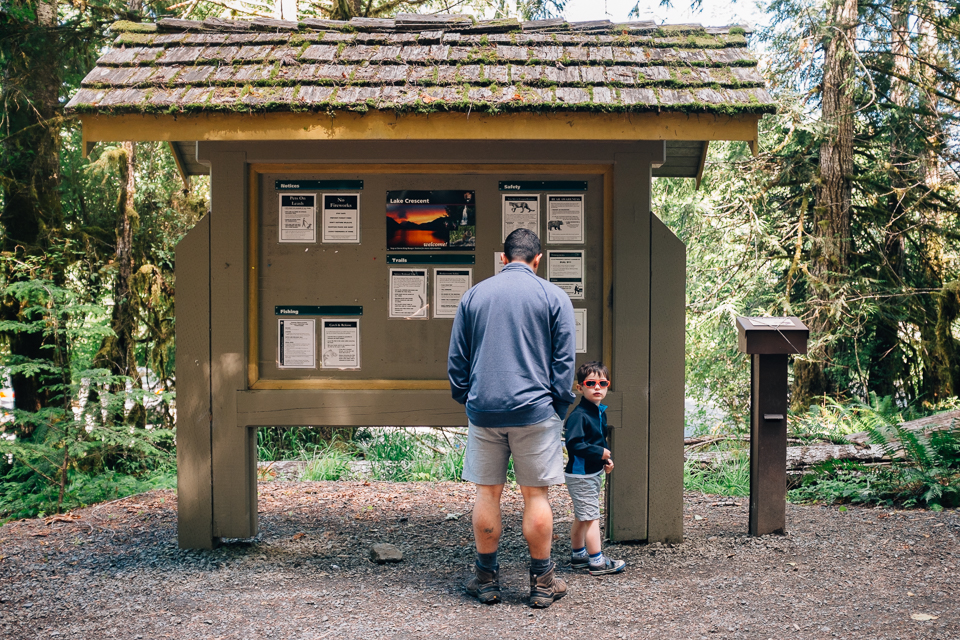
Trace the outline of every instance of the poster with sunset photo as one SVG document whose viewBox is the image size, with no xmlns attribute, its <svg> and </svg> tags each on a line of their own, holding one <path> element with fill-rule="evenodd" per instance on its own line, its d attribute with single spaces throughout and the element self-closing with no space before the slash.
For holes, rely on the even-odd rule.
<svg viewBox="0 0 960 640">
<path fill-rule="evenodd" d="M 387 226 L 387 250 L 476 250 L 476 211 L 474 191 L 404 191 L 387 191 L 386 225 Z"/>
</svg>

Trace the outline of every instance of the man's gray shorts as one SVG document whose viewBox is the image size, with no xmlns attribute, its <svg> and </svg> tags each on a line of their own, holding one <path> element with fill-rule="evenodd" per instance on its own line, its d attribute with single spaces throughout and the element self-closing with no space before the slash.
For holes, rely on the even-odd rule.
<svg viewBox="0 0 960 640">
<path fill-rule="evenodd" d="M 603 471 L 594 475 L 585 477 L 565 474 L 566 483 L 573 505 L 575 519 L 582 522 L 600 520 L 599 498 L 603 480 Z"/>
<path fill-rule="evenodd" d="M 563 484 L 564 480 L 561 436 L 563 421 L 555 414 L 546 421 L 532 425 L 517 427 L 479 427 L 469 422 L 468 438 L 462 475 L 463 479 L 481 485 L 505 485 L 510 456 L 513 455 L 515 477 L 520 486 L 536 487 Z"/>
</svg>

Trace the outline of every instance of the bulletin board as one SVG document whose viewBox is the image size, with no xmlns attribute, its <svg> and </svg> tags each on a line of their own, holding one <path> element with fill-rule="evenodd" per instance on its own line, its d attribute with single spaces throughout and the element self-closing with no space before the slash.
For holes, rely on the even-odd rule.
<svg viewBox="0 0 960 640">
<path fill-rule="evenodd" d="M 604 293 L 611 283 L 604 281 L 605 241 L 604 224 L 609 172 L 524 172 L 508 167 L 469 172 L 453 167 L 371 169 L 358 165 L 349 172 L 332 173 L 330 167 L 302 166 L 274 171 L 264 166 L 251 171 L 251 218 L 248 232 L 251 257 L 249 333 L 251 343 L 250 388 L 447 388 L 447 354 L 453 319 L 449 317 L 450 295 L 459 285 L 458 274 L 469 272 L 473 285 L 496 274 L 495 255 L 503 249 L 504 209 L 519 209 L 520 216 L 531 211 L 508 203 L 505 196 L 519 196 L 532 206 L 531 197 L 539 204 L 538 231 L 544 255 L 537 275 L 548 277 L 548 252 L 553 252 L 557 272 L 571 267 L 564 254 L 582 258 L 583 280 L 579 287 L 564 277 L 579 322 L 586 321 L 586 335 L 576 363 L 604 357 Z M 425 313 L 391 318 L 391 271 L 426 272 Z M 388 219 L 388 194 L 409 193 L 414 201 L 429 200 L 422 194 L 443 192 L 457 201 L 445 207 L 445 221 L 430 220 L 428 201 L 417 207 Z M 548 196 L 573 196 L 582 198 L 583 219 L 582 242 L 576 242 L 569 206 L 548 205 Z M 330 331 L 347 342 L 342 361 L 336 360 L 335 349 L 324 350 L 323 329 Z M 351 361 L 350 343 L 354 320 L 359 333 L 357 362 Z M 323 212 L 325 196 L 347 196 L 327 203 L 341 207 L 339 212 L 330 211 L 325 226 Z M 419 226 L 401 239 L 398 234 L 405 219 Z M 280 353 L 286 342 L 286 361 L 296 361 L 298 366 L 281 366 Z M 445 297 L 438 308 L 437 281 L 442 283 Z M 313 354 L 309 354 L 309 332 L 314 331 Z M 548 222 L 557 240 L 548 244 Z M 395 290 L 394 306 L 403 306 L 403 300 Z M 310 201 L 315 204 L 314 220 L 310 220 Z M 360 208 L 353 218 L 354 195 Z M 553 210 L 559 220 L 547 220 Z M 415 247 L 426 237 L 425 248 Z M 420 295 L 413 291 L 406 301 Z M 360 366 L 336 366 L 338 362 Z"/>
</svg>

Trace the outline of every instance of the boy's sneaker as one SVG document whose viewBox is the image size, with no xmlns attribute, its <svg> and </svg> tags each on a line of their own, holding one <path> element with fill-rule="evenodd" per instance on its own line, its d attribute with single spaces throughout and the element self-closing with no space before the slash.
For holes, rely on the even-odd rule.
<svg viewBox="0 0 960 640">
<path fill-rule="evenodd" d="M 483 604 L 494 604 L 500 601 L 501 597 L 499 578 L 499 571 L 489 572 L 475 565 L 474 570 L 475 575 L 465 584 L 465 589 L 468 594 L 476 598 Z"/>
<path fill-rule="evenodd" d="M 572 569 L 585 569 L 589 568 L 589 555 L 578 556 L 571 554 L 571 559 L 570 563 Z"/>
<path fill-rule="evenodd" d="M 567 592 L 567 586 L 565 582 L 555 576 L 556 563 L 554 563 L 549 570 L 539 575 L 540 576 L 531 573 L 530 578 L 531 588 L 529 605 L 534 608 L 548 608 L 554 601 L 563 597 Z"/>
<path fill-rule="evenodd" d="M 604 556 L 604 560 L 603 564 L 597 565 L 589 565 L 589 573 L 594 576 L 621 573 L 625 568 L 625 561 L 621 560 L 613 560 Z"/>
</svg>

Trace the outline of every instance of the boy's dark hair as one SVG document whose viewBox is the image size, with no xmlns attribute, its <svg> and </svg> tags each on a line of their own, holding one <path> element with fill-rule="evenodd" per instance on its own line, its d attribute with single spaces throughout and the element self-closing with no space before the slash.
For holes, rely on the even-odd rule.
<svg viewBox="0 0 960 640">
<path fill-rule="evenodd" d="M 518 228 L 509 234 L 506 239 L 504 245 L 504 251 L 509 261 L 521 260 L 526 263 L 531 263 L 536 256 L 541 253 L 541 245 L 538 236 L 531 230 L 524 228 Z"/>
<path fill-rule="evenodd" d="M 602 378 L 609 380 L 610 376 L 608 368 L 599 361 L 593 361 L 582 364 L 576 372 L 578 384 L 582 384 L 591 374 L 595 374 Z"/>
</svg>

